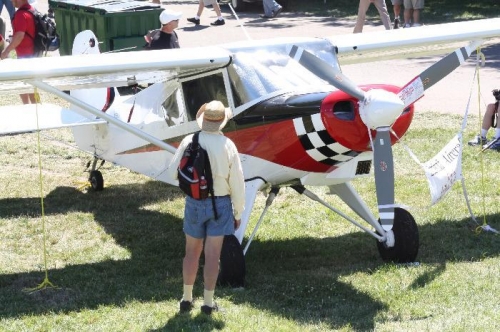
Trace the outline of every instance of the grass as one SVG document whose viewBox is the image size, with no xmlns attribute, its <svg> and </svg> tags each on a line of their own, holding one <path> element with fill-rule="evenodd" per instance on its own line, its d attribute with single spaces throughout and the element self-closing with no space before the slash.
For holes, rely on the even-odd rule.
<svg viewBox="0 0 500 332">
<path fill-rule="evenodd" d="M 108 187 L 98 193 L 77 190 L 76 180 L 85 180 L 84 165 L 90 156 L 61 144 L 72 143 L 71 134 L 65 130 L 56 130 L 41 136 L 41 159 L 45 218 L 41 217 L 40 185 L 36 134 L 1 137 L 0 143 L 0 331 L 212 331 L 330 331 L 426 331 L 492 331 L 500 329 L 500 323 L 494 318 L 499 308 L 497 297 L 500 287 L 495 281 L 500 273 L 499 237 L 491 233 L 476 233 L 458 184 L 437 206 L 429 207 L 429 194 L 424 174 L 399 145 L 395 147 L 397 203 L 408 204 L 419 226 L 421 244 L 417 266 L 402 266 L 383 263 L 379 257 L 374 239 L 319 205 L 287 189 L 282 191 L 271 207 L 247 255 L 247 286 L 243 291 L 219 287 L 216 292 L 217 302 L 226 310 L 209 318 L 200 315 L 198 309 L 191 315 L 177 315 L 178 301 L 181 297 L 183 245 L 182 223 L 183 199 L 179 190 L 124 169 L 105 164 L 102 170 Z M 500 229 L 500 219 L 497 209 L 499 192 L 495 180 L 500 174 L 495 167 L 486 167 L 482 182 L 476 149 L 465 147 L 463 167 L 474 212 L 496 229 Z M 423 160 L 427 160 L 454 135 L 460 125 L 460 117 L 450 115 L 418 113 L 404 142 Z M 354 183 L 371 208 L 375 207 L 374 180 L 370 177 Z M 348 214 L 349 212 L 336 197 L 328 196 L 325 189 L 319 187 L 312 190 Z M 48 269 L 48 278 L 56 287 L 30 293 L 25 290 L 35 287 L 45 279 L 45 262 Z M 499 155 L 490 151 L 482 155 L 484 165 L 495 165 Z M 250 228 L 257 222 L 265 198 L 259 195 Z M 472 136 L 477 127 L 477 117 L 471 116 L 466 137 Z M 198 281 L 194 294 L 201 298 L 202 288 Z M 47 255 L 44 261 L 44 242 Z"/>
</svg>

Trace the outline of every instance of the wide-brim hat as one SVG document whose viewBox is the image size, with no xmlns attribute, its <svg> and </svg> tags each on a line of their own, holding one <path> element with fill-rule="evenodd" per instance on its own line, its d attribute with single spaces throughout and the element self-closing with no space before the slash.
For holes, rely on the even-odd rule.
<svg viewBox="0 0 500 332">
<path fill-rule="evenodd" d="M 196 119 L 199 126 L 203 131 L 212 132 L 217 132 L 221 130 L 226 124 L 228 120 L 232 114 L 230 108 L 225 108 L 222 102 L 214 100 L 201 106 L 196 115 Z"/>
</svg>

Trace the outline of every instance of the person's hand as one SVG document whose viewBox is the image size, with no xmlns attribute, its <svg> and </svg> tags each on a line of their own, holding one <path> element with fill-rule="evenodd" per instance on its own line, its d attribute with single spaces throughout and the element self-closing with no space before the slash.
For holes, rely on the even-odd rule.
<svg viewBox="0 0 500 332">
<path fill-rule="evenodd" d="M 239 219 L 234 219 L 234 226 L 235 230 L 238 230 L 239 226 L 240 228 L 241 220 Z"/>
</svg>

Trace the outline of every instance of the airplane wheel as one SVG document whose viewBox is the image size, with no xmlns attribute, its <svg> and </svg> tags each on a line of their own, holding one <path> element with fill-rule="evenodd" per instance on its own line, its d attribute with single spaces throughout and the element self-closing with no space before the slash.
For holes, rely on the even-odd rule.
<svg viewBox="0 0 500 332">
<path fill-rule="evenodd" d="M 95 170 L 90 172 L 90 175 L 89 179 L 92 189 L 96 191 L 102 191 L 103 189 L 104 182 L 102 174 L 100 171 Z"/>
<path fill-rule="evenodd" d="M 243 249 L 235 235 L 225 235 L 220 258 L 220 269 L 217 284 L 220 286 L 229 286 L 235 288 L 244 287 L 246 270 L 245 265 L 245 258 L 243 253 Z"/>
<path fill-rule="evenodd" d="M 382 259 L 386 261 L 397 263 L 403 263 L 414 262 L 418 253 L 419 245 L 419 233 L 417 225 L 412 215 L 407 211 L 401 208 L 395 208 L 395 213 L 394 224 L 392 229 L 395 239 L 395 243 L 394 247 L 389 248 L 385 246 L 385 243 L 377 242 L 377 246 Z"/>
<path fill-rule="evenodd" d="M 231 4 L 233 8 L 236 12 L 241 12 L 245 10 L 246 8 L 246 3 L 242 0 L 231 0 Z"/>
</svg>

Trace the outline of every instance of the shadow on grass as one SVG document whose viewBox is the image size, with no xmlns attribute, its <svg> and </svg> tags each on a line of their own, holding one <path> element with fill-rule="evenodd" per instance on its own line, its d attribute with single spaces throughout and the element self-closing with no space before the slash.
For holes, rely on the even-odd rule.
<svg viewBox="0 0 500 332">
<path fill-rule="evenodd" d="M 117 243 L 131 252 L 131 259 L 123 261 L 110 260 L 49 270 L 50 279 L 60 287 L 30 294 L 23 292 L 23 288 L 32 287 L 43 280 L 45 273 L 35 272 L 0 275 L 0 318 L 57 313 L 69 313 L 108 305 L 121 306 L 132 300 L 150 302 L 180 299 L 182 287 L 181 271 L 184 242 L 181 219 L 169 215 L 143 209 L 143 207 L 169 195 L 179 195 L 178 190 L 162 183 L 152 181 L 145 184 L 133 184 L 108 188 L 103 193 L 85 194 L 71 188 L 59 187 L 46 196 L 46 215 L 77 211 L 93 213 L 94 218 Z M 247 289 L 241 293 L 228 289 L 218 289 L 218 296 L 229 296 L 234 303 L 244 303 L 302 323 L 321 321 L 334 329 L 350 326 L 355 330 L 374 330 L 376 316 L 388 307 L 382 302 L 361 291 L 341 279 L 359 271 L 372 271 L 384 266 L 378 255 L 375 240 L 363 233 L 359 232 L 331 238 L 304 237 L 278 241 L 254 241 L 247 255 Z M 500 254 L 499 237 L 475 236 L 464 221 L 443 221 L 420 227 L 421 246 L 419 256 L 420 262 L 436 265 L 434 269 L 419 276 L 412 284 L 413 288 L 424 287 L 445 271 L 447 261 L 471 261 L 483 259 L 486 251 L 491 258 Z M 7 218 L 39 214 L 39 200 L 35 198 L 0 199 L 0 217 Z M 175 314 L 161 330 L 173 330 L 188 323 L 219 329 L 225 326 L 223 322 L 196 316 L 194 321 Z M 488 216 L 497 221 L 500 215 Z"/>
</svg>

